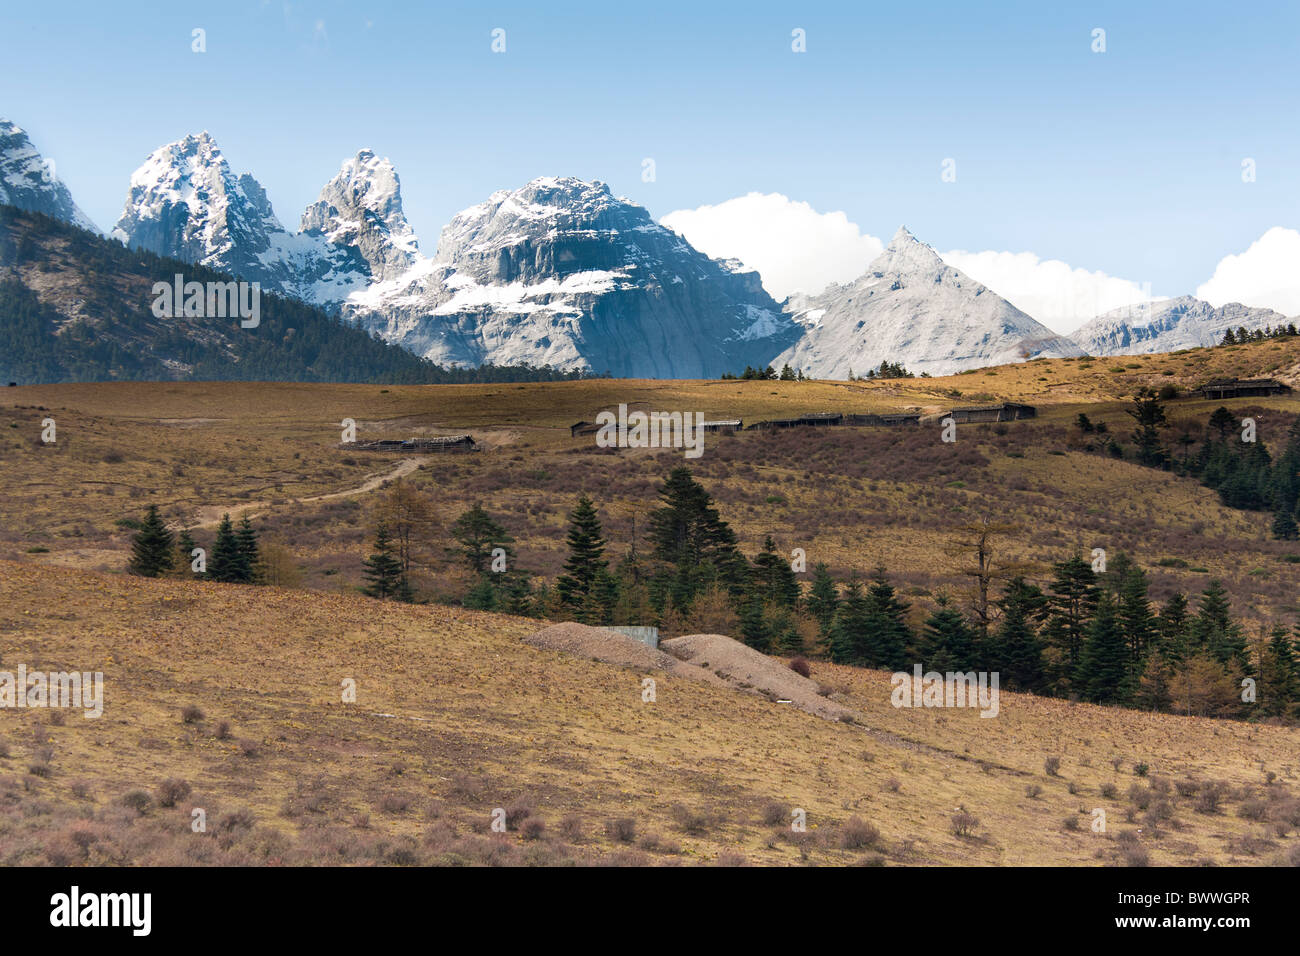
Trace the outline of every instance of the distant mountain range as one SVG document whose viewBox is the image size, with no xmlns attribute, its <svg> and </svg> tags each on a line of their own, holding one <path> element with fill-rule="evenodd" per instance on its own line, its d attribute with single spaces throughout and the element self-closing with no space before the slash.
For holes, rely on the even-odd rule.
<svg viewBox="0 0 1300 956">
<path fill-rule="evenodd" d="M 777 303 L 764 290 L 759 276 L 733 260 L 711 259 L 604 184 L 565 177 L 539 178 L 461 212 L 444 228 L 434 255 L 426 257 L 403 212 L 399 177 L 391 163 L 367 149 L 348 160 L 301 215 L 297 232 L 284 228 L 255 177 L 233 171 L 212 136 L 204 132 L 155 149 L 131 177 L 127 201 L 110 237 L 129 247 L 260 283 L 263 290 L 316 307 L 429 361 L 461 367 L 525 365 L 648 378 L 710 378 L 745 368 L 788 365 L 812 377 L 835 378 L 864 373 L 886 361 L 936 375 L 1039 357 L 1134 354 L 1217 344 L 1226 330 L 1286 324 L 1280 313 L 1233 304 L 1217 308 L 1187 296 L 1100 315 L 1069 338 L 1056 334 L 994 292 L 945 262 L 903 227 L 856 281 Z M 98 232 L 20 128 L 0 120 L 0 202 Z"/>
</svg>

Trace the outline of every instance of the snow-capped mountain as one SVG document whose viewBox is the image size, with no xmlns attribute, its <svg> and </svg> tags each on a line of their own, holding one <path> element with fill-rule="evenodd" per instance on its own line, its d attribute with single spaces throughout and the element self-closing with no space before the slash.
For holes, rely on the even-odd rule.
<svg viewBox="0 0 1300 956">
<path fill-rule="evenodd" d="M 935 251 L 901 226 L 886 249 L 868 265 L 865 274 L 848 285 L 833 285 L 818 295 L 790 297 L 785 308 L 806 329 L 802 338 L 771 363 L 778 368 L 786 363 L 815 377 L 844 378 L 849 372 L 864 374 L 884 361 L 900 362 L 910 371 L 941 375 L 978 367 L 1021 361 L 1038 356 L 1052 357 L 1079 356 L 1083 351 L 1068 338 L 1056 334 L 978 282 L 943 262 Z"/>
<path fill-rule="evenodd" d="M 353 159 L 345 161 L 339 173 L 323 188 L 317 201 L 307 207 L 302 216 L 300 229 L 303 233 L 322 237 L 333 245 L 355 248 L 366 262 L 372 282 L 396 278 L 412 266 L 419 257 L 417 237 L 406 220 L 402 205 L 399 179 L 392 163 L 365 148 Z"/>
<path fill-rule="evenodd" d="M 370 266 L 361 249 L 344 241 L 336 244 L 321 234 L 290 233 L 280 223 L 262 186 L 250 174 L 235 175 L 214 139 L 206 131 L 156 149 L 133 174 L 125 207 L 111 235 L 130 246 L 197 263 L 261 283 L 264 291 L 274 291 L 320 305 L 336 304 L 370 283 Z M 350 236 L 338 215 L 333 228 L 342 241 Z M 319 216 L 322 223 L 329 221 L 328 213 Z"/>
<path fill-rule="evenodd" d="M 454 364 L 548 364 L 628 377 L 714 377 L 750 364 L 763 365 L 798 337 L 798 328 L 762 288 L 758 275 L 703 255 L 674 232 L 654 222 L 644 207 L 612 195 L 605 183 L 550 177 L 535 179 L 519 189 L 497 191 L 487 201 L 461 212 L 444 228 L 434 258 L 419 261 L 403 275 L 351 296 L 343 313 L 387 338 L 435 361 Z"/>
<path fill-rule="evenodd" d="M 1191 296 L 1182 296 L 1173 299 L 1154 301 L 1110 311 L 1090 321 L 1073 334 L 1072 338 L 1091 355 L 1145 354 L 1216 345 L 1222 341 L 1225 332 L 1243 327 L 1250 331 L 1287 324 L 1287 318 L 1271 309 L 1249 307 L 1238 303 L 1228 303 L 1218 308 Z"/>
<path fill-rule="evenodd" d="M 41 213 L 70 223 L 81 228 L 98 233 L 99 229 L 74 202 L 68 188 L 58 179 L 52 166 L 31 143 L 25 131 L 10 121 L 0 119 L 0 202 L 28 211 Z"/>
</svg>

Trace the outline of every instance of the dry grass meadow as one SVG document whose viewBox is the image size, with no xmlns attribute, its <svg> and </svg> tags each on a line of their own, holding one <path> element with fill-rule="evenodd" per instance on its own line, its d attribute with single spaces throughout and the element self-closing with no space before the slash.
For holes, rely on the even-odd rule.
<svg viewBox="0 0 1300 956">
<path fill-rule="evenodd" d="M 754 696 L 658 674 L 657 701 L 641 702 L 641 673 L 528 647 L 519 640 L 542 623 L 440 605 L 392 606 L 355 593 L 383 481 L 398 475 L 435 496 L 445 524 L 479 501 L 515 535 L 521 566 L 550 577 L 563 561 L 563 520 L 582 490 L 597 500 L 615 558 L 625 550 L 680 451 L 602 451 L 567 427 L 618 401 L 751 420 L 817 411 L 922 410 L 1008 398 L 1038 405 L 1037 420 L 961 427 L 956 445 L 940 443 L 937 425 L 901 430 L 841 428 L 708 437 L 704 457 L 689 463 L 752 555 L 766 533 L 842 576 L 884 565 L 916 608 L 955 584 L 952 529 L 972 517 L 991 513 L 1020 526 L 1003 547 L 1038 566 L 1096 547 L 1128 552 L 1151 573 L 1153 599 L 1223 578 L 1238 613 L 1257 622 L 1292 622 L 1300 611 L 1295 543 L 1269 540 L 1267 516 L 1228 509 L 1197 483 L 1088 452 L 1070 423 L 1080 410 L 1126 434 L 1125 402 L 1140 385 L 1192 385 L 1213 377 L 1269 374 L 1300 386 L 1300 342 L 1284 341 L 1146 357 L 1039 361 L 945 378 L 866 383 L 601 381 L 432 387 L 137 382 L 0 389 L 0 666 L 105 672 L 105 716 L 19 710 L 0 712 L 0 863 L 528 863 L 1275 864 L 1300 859 L 1300 732 L 1295 728 L 1150 714 L 1003 693 L 1000 716 L 890 707 L 888 674 L 813 662 L 813 678 L 856 716 L 832 723 Z M 179 527 L 246 510 L 264 538 L 290 552 L 301 576 L 297 588 L 246 587 L 127 576 L 128 527 L 152 502 Z M 342 419 L 356 419 L 359 439 L 470 432 L 486 446 L 480 454 L 413 458 L 339 448 Z M 1289 397 L 1225 403 L 1258 419 L 1261 441 L 1278 440 L 1300 407 Z M 435 598 L 453 582 L 439 541 L 428 547 L 422 592 Z M 1217 404 L 1190 399 L 1169 403 L 1174 421 L 1203 422 Z M 807 810 L 808 833 L 790 832 L 790 810 Z M 56 419 L 57 444 L 40 443 L 41 421 Z M 505 808 L 509 832 L 491 832 L 490 813 Z M 207 833 L 191 833 L 192 808 L 206 810 Z M 342 702 L 343 680 L 356 681 L 357 703 Z M 1092 832 L 1093 810 L 1106 810 L 1107 832 Z"/>
</svg>

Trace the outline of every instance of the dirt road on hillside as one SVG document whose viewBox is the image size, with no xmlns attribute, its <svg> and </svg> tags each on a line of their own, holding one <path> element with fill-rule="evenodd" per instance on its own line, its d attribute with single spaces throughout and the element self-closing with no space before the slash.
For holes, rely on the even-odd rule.
<svg viewBox="0 0 1300 956">
<path fill-rule="evenodd" d="M 367 493 L 378 489 L 385 483 L 408 475 L 419 468 L 422 458 L 408 458 L 401 461 L 391 471 L 371 476 L 361 485 L 346 490 L 296 499 L 300 503 L 328 501 Z M 224 514 L 229 514 L 233 520 L 246 514 L 251 518 L 257 516 L 258 510 L 272 506 L 272 502 L 264 500 L 243 502 L 236 505 L 213 505 L 201 506 L 196 510 L 197 522 L 186 526 L 192 529 L 204 529 L 218 526 Z"/>
</svg>

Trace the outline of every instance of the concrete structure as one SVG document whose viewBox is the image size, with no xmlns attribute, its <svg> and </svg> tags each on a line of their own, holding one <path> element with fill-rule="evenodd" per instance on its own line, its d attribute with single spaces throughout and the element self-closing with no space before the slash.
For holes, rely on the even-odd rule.
<svg viewBox="0 0 1300 956">
<path fill-rule="evenodd" d="M 652 648 L 658 648 L 659 636 L 658 628 L 653 626 L 639 626 L 620 625 L 607 627 L 603 629 L 630 637 L 647 645 Z"/>
</svg>

